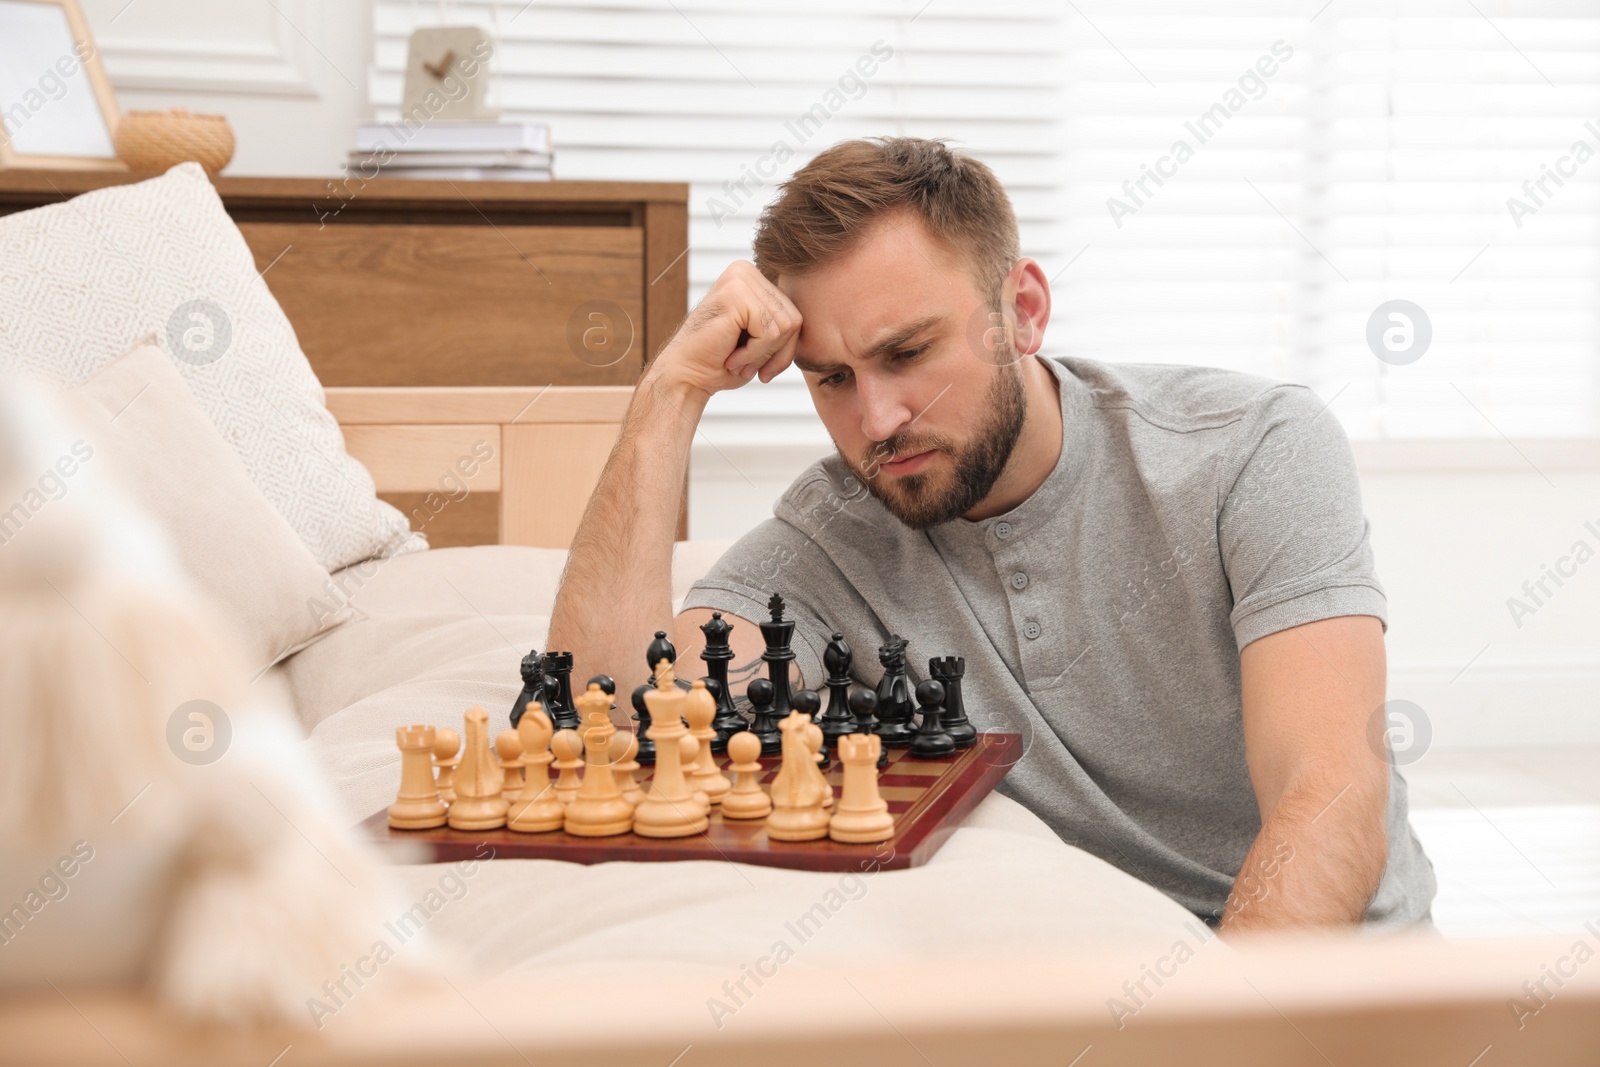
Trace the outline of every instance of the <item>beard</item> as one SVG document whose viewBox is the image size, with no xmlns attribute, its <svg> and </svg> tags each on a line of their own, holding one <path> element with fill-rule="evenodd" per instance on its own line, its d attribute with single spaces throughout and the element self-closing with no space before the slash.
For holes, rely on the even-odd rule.
<svg viewBox="0 0 1600 1067">
<path fill-rule="evenodd" d="M 940 435 L 903 432 L 868 448 L 859 463 L 853 464 L 841 452 L 841 458 L 854 467 L 871 494 L 893 515 L 911 529 L 922 530 L 956 519 L 976 506 L 988 495 L 1004 470 L 1019 437 L 1026 413 L 1026 397 L 1019 365 L 999 366 L 984 397 L 987 415 L 969 441 L 960 444 Z M 926 451 L 940 452 L 953 460 L 948 472 L 925 471 L 896 478 L 880 478 L 880 465 L 899 456 L 913 456 Z"/>
</svg>

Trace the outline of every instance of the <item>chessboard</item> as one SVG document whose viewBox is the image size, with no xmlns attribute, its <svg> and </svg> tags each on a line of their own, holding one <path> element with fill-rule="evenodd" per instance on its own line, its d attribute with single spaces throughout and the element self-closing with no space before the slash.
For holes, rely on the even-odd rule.
<svg viewBox="0 0 1600 1067">
<path fill-rule="evenodd" d="M 802 870 L 838 872 L 909 868 L 925 864 L 1022 755 L 1021 735 L 1014 733 L 979 733 L 976 744 L 942 760 L 915 760 L 907 748 L 889 748 L 888 765 L 878 774 L 879 791 L 894 818 L 894 831 L 886 841 L 870 844 L 845 844 L 826 838 L 801 843 L 768 840 L 765 820 L 725 820 L 714 808 L 706 832 L 678 838 L 649 838 L 629 832 L 610 837 L 581 837 L 559 830 L 523 834 L 507 830 L 461 831 L 445 827 L 421 830 L 391 829 L 383 811 L 362 823 L 363 832 L 380 842 L 403 842 L 426 847 L 401 853 L 421 862 L 448 862 L 492 856 L 497 859 L 553 859 L 588 864 L 622 860 L 645 862 L 689 860 L 720 860 Z M 824 774 L 836 798 L 842 793 L 842 767 L 836 759 Z M 761 758 L 763 785 L 768 787 L 779 771 L 780 757 Z M 634 776 L 646 790 L 654 767 L 641 767 Z M 718 756 L 719 769 L 727 770 L 727 756 Z"/>
</svg>

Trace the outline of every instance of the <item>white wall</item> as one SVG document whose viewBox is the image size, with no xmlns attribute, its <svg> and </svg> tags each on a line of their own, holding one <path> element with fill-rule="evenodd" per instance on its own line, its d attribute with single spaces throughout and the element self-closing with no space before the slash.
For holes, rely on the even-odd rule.
<svg viewBox="0 0 1600 1067">
<path fill-rule="evenodd" d="M 172 108 L 227 115 L 238 142 L 233 161 L 224 174 L 249 176 L 334 176 L 353 144 L 354 126 L 367 116 L 372 25 L 371 0 L 124 0 L 81 0 L 84 11 L 123 112 Z"/>
<path fill-rule="evenodd" d="M 1417 702 L 1431 719 L 1435 748 L 1600 742 L 1600 557 L 1581 566 L 1518 628 L 1505 604 L 1581 539 L 1600 551 L 1600 534 L 1583 527 L 1591 519 L 1600 532 L 1600 444 L 1507 442 L 1496 438 L 1464 443 L 1357 443 L 1380 574 L 1390 598 L 1390 696 Z M 371 0 L 210 0 L 83 0 L 123 110 L 177 106 L 227 114 L 240 143 L 230 175 L 335 175 L 350 146 L 354 124 L 367 116 L 373 21 Z M 815 419 L 709 419 L 695 445 L 691 492 L 691 534 L 700 538 L 734 538 L 770 514 L 771 503 L 804 467 L 830 450 Z"/>
</svg>

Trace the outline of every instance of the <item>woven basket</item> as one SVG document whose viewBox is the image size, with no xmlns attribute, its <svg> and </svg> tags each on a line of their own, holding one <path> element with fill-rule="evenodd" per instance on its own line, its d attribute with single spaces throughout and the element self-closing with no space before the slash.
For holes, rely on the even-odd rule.
<svg viewBox="0 0 1600 1067">
<path fill-rule="evenodd" d="M 231 161 L 235 148 L 234 134 L 224 115 L 192 114 L 181 107 L 167 111 L 131 111 L 120 117 L 115 136 L 115 145 L 118 156 L 134 171 L 162 172 L 179 163 L 197 161 L 213 178 Z"/>
</svg>

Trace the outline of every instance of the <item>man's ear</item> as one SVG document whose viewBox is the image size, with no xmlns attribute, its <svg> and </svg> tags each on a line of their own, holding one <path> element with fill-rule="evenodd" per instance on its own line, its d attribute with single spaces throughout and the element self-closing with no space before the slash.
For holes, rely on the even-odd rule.
<svg viewBox="0 0 1600 1067">
<path fill-rule="evenodd" d="M 1051 301 L 1049 282 L 1041 266 L 1031 258 L 1021 258 L 1014 264 L 1005 281 L 1003 299 L 1014 309 L 1015 325 L 1014 344 L 1019 355 L 1032 355 L 1039 351 L 1043 344 L 1045 330 L 1050 317 Z"/>
</svg>

